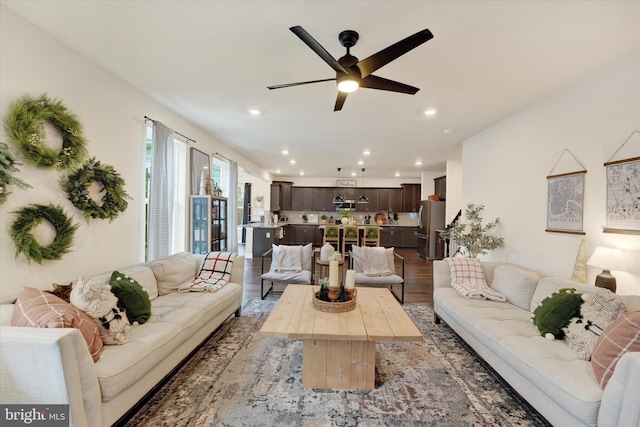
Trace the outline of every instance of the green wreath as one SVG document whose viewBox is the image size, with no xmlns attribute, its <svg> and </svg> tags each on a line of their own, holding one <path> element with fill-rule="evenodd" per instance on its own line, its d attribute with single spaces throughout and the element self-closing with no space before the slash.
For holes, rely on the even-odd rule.
<svg viewBox="0 0 640 427">
<path fill-rule="evenodd" d="M 45 94 L 36 99 L 26 95 L 10 103 L 8 114 L 3 121 L 8 139 L 21 151 L 24 161 L 39 168 L 48 168 L 55 167 L 59 169 L 73 167 L 81 163 L 87 156 L 86 141 L 82 134 L 82 125 L 78 120 L 60 101 L 49 99 Z M 46 121 L 58 130 L 62 139 L 62 148 L 58 150 L 45 146 L 46 138 L 44 126 Z"/>
<path fill-rule="evenodd" d="M 61 180 L 60 185 L 67 194 L 67 198 L 72 202 L 74 206 L 81 210 L 87 222 L 90 218 L 107 219 L 113 221 L 120 213 L 125 211 L 128 206 L 127 199 L 131 199 L 123 188 L 125 182 L 112 166 L 102 164 L 94 158 L 90 158 L 84 165 Z M 104 193 L 99 203 L 90 197 L 88 187 L 95 182 L 100 184 Z"/>
<path fill-rule="evenodd" d="M 10 234 L 16 247 L 16 259 L 22 252 L 29 261 L 33 260 L 42 265 L 42 260 L 60 260 L 62 256 L 70 251 L 78 224 L 74 224 L 66 215 L 61 206 L 33 204 L 14 212 L 18 214 L 18 217 L 11 227 Z M 31 232 L 36 226 L 40 224 L 43 220 L 47 220 L 54 227 L 56 234 L 55 238 L 49 245 L 45 246 L 40 245 Z"/>
<path fill-rule="evenodd" d="M 10 193 L 7 191 L 7 187 L 12 184 L 23 189 L 31 188 L 31 186 L 13 175 L 20 171 L 14 166 L 19 164 L 9 149 L 8 145 L 4 143 L 0 143 L 0 205 L 4 203 Z"/>
</svg>

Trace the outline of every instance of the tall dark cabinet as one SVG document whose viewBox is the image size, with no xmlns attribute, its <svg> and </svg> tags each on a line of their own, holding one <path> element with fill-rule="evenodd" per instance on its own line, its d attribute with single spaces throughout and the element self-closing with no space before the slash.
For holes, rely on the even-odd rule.
<svg viewBox="0 0 640 427">
<path fill-rule="evenodd" d="M 195 254 L 205 254 L 211 251 L 223 251 L 227 250 L 228 217 L 227 208 L 227 198 L 204 195 L 205 196 L 191 196 L 191 211 L 190 240 L 191 252 Z"/>
</svg>

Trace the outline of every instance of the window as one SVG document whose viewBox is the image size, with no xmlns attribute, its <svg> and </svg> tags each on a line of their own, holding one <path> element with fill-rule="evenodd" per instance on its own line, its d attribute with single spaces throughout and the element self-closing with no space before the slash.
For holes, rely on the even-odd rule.
<svg viewBox="0 0 640 427">
<path fill-rule="evenodd" d="M 173 230 L 170 247 L 173 253 L 181 252 L 186 250 L 187 244 L 186 240 L 187 234 L 186 230 L 187 222 L 186 190 L 187 176 L 186 168 L 187 162 L 187 144 L 179 139 L 174 138 L 174 165 L 175 171 L 174 190 Z M 146 130 L 145 193 L 145 250 L 148 244 L 147 234 L 148 224 L 148 214 L 149 192 L 151 152 L 152 134 L 152 125 L 147 125 Z"/>
</svg>

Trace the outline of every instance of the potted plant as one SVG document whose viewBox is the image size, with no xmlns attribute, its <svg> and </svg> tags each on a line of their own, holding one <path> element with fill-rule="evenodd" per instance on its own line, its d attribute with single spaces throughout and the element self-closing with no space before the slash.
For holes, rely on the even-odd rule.
<svg viewBox="0 0 640 427">
<path fill-rule="evenodd" d="M 303 214 L 302 217 L 304 223 L 307 223 L 308 221 L 308 216 L 305 214 Z"/>
<path fill-rule="evenodd" d="M 260 195 L 257 195 L 255 199 L 256 201 L 256 207 L 261 207 L 263 206 L 264 196 Z"/>
<path fill-rule="evenodd" d="M 322 224 L 326 224 L 328 218 L 327 215 L 323 214 L 320 217 L 321 222 Z"/>
<path fill-rule="evenodd" d="M 456 252 L 451 256 L 454 256 L 459 253 L 465 256 L 477 258 L 481 254 L 485 254 L 490 250 L 494 250 L 504 245 L 504 239 L 496 236 L 492 234 L 494 230 L 500 223 L 499 217 L 483 226 L 482 223 L 481 213 L 484 209 L 484 205 L 476 205 L 469 203 L 464 214 L 469 224 L 464 224 L 460 222 L 453 223 L 448 225 L 445 230 L 438 232 L 443 239 L 455 241 L 458 245 Z"/>
<path fill-rule="evenodd" d="M 349 216 L 351 215 L 351 211 L 348 209 L 341 209 L 339 212 L 341 216 L 341 222 L 344 226 L 345 225 L 349 223 Z"/>
</svg>

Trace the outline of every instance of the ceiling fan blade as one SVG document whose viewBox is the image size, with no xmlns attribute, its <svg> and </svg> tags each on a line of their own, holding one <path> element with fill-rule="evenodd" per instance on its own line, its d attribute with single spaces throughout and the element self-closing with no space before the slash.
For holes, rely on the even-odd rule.
<svg viewBox="0 0 640 427">
<path fill-rule="evenodd" d="M 350 73 L 342 67 L 334 57 L 327 51 L 305 30 L 300 26 L 294 26 L 289 29 L 295 34 L 330 66 L 337 72 L 342 72 L 348 74 Z"/>
<path fill-rule="evenodd" d="M 409 94 L 413 94 L 417 93 L 420 89 L 415 87 L 391 80 L 379 77 L 372 75 L 370 75 L 360 81 L 360 87 L 383 90 L 404 93 Z"/>
<path fill-rule="evenodd" d="M 266 87 L 270 90 L 284 88 L 302 85 L 310 84 L 329 81 L 334 81 L 337 79 L 335 78 L 328 78 L 330 79 L 325 79 L 309 81 L 292 83 L 286 84 L 277 85 Z"/>
<path fill-rule="evenodd" d="M 358 62 L 357 67 L 359 68 L 362 77 L 366 77 L 378 69 L 420 45 L 433 38 L 433 34 L 428 29 L 424 29 L 362 60 Z"/>
<path fill-rule="evenodd" d="M 334 112 L 336 111 L 340 111 L 347 97 L 348 93 L 339 91 L 337 96 L 336 101 L 334 108 Z"/>
</svg>

